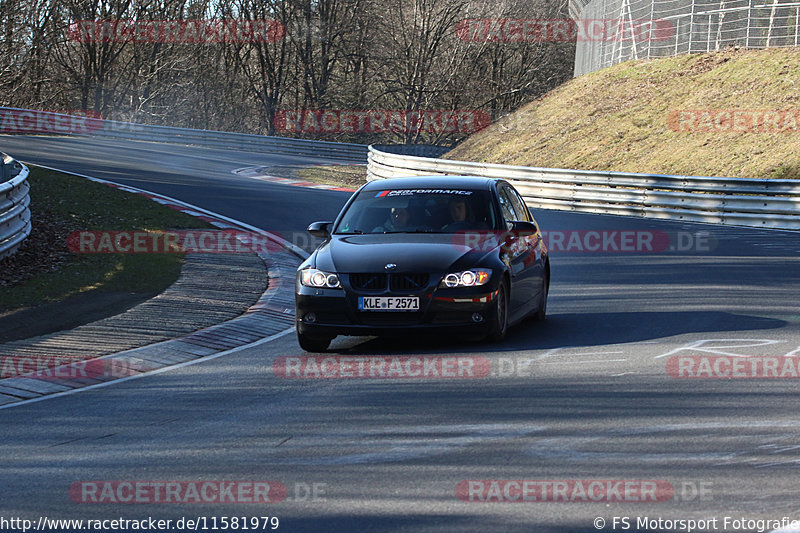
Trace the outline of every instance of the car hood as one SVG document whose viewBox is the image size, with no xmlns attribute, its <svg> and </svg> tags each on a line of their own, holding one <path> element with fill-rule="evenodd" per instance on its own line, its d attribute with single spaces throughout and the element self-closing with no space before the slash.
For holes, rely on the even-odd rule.
<svg viewBox="0 0 800 533">
<path fill-rule="evenodd" d="M 385 266 L 391 263 L 397 265 L 395 272 L 445 272 L 461 263 L 471 266 L 486 252 L 478 252 L 463 244 L 459 244 L 453 234 L 399 234 L 391 234 L 334 236 L 317 250 L 316 267 L 323 270 L 344 273 L 363 273 L 386 272 Z"/>
</svg>

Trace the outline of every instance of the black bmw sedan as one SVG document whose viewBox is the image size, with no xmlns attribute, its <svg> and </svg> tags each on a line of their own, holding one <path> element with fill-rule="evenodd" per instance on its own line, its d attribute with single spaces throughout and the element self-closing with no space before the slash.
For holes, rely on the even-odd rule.
<svg viewBox="0 0 800 533">
<path fill-rule="evenodd" d="M 532 314 L 542 321 L 545 317 L 550 275 L 548 253 L 538 226 L 518 192 L 503 179 L 431 176 L 388 179 L 366 183 L 351 197 L 334 222 L 314 222 L 307 231 L 325 240 L 298 269 L 296 284 L 296 329 L 300 346 L 307 351 L 325 351 L 336 335 L 381 335 L 419 330 L 445 330 L 498 340 L 505 338 L 508 327 Z"/>
</svg>

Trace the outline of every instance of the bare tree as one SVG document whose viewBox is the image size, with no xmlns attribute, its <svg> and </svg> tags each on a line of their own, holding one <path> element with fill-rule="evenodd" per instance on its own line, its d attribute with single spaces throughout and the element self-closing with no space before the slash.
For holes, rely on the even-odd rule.
<svg viewBox="0 0 800 533">
<path fill-rule="evenodd" d="M 61 21 L 67 21 L 69 26 L 60 28 L 63 33 L 57 32 L 58 39 L 54 60 L 62 68 L 67 80 L 78 90 L 81 109 L 92 109 L 105 115 L 110 115 L 117 112 L 126 95 L 125 90 L 129 83 L 128 77 L 133 55 L 131 42 L 119 36 L 115 24 L 121 21 L 136 20 L 147 11 L 143 4 L 135 4 L 133 0 L 67 0 L 63 2 Z"/>
<path fill-rule="evenodd" d="M 331 81 L 345 52 L 344 39 L 357 22 L 358 15 L 362 8 L 362 0 L 302 0 L 295 3 L 286 37 L 293 43 L 296 60 L 300 66 L 303 94 L 302 108 L 317 108 L 329 106 L 331 102 L 328 96 Z"/>
<path fill-rule="evenodd" d="M 380 31 L 378 36 L 379 42 L 375 44 L 378 81 L 383 88 L 382 99 L 407 112 L 417 112 L 437 101 L 437 97 L 445 90 L 445 81 L 435 75 L 444 71 L 439 67 L 441 60 L 440 52 L 448 38 L 453 39 L 457 25 L 467 6 L 467 0 L 385 0 L 375 11 L 375 22 Z M 399 133 L 402 141 L 407 143 L 419 140 L 422 131 L 407 128 Z"/>
<path fill-rule="evenodd" d="M 95 109 L 110 118 L 161 124 L 275 134 L 274 117 L 282 109 L 402 110 L 408 123 L 396 131 L 339 133 L 331 140 L 423 142 L 453 144 L 469 132 L 416 126 L 410 118 L 426 111 L 481 110 L 495 119 L 571 77 L 574 43 L 465 39 L 458 29 L 468 19 L 566 19 L 566 0 L 0 0 L 0 104 L 24 107 Z M 274 21 L 287 32 L 266 38 L 236 39 L 224 42 L 197 42 L 119 38 L 113 22 L 191 21 L 195 20 Z"/>
<path fill-rule="evenodd" d="M 233 44 L 238 65 L 247 84 L 248 91 L 257 103 L 257 111 L 260 118 L 260 128 L 268 134 L 274 134 L 274 119 L 284 96 L 290 63 L 290 50 L 285 38 L 259 40 L 255 39 L 249 42 Z M 276 20 L 285 29 L 291 20 L 292 9 L 288 2 L 283 0 L 238 0 L 236 7 L 242 19 L 253 20 Z"/>
</svg>

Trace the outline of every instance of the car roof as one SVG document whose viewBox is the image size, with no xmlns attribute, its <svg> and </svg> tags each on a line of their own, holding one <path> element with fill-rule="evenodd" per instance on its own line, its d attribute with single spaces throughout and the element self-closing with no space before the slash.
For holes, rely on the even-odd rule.
<svg viewBox="0 0 800 533">
<path fill-rule="evenodd" d="M 493 178 L 470 176 L 413 176 L 411 177 L 404 177 L 374 180 L 366 184 L 362 190 L 368 191 L 392 189 L 414 189 L 423 188 L 477 190 L 485 190 L 490 188 L 495 183 L 502 180 L 498 178 Z"/>
</svg>

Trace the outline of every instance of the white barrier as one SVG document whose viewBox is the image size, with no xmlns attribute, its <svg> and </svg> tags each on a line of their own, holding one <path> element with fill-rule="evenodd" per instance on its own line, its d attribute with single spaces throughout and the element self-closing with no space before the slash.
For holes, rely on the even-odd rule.
<svg viewBox="0 0 800 533">
<path fill-rule="evenodd" d="M 150 125 L 113 121 L 87 116 L 79 116 L 34 110 L 0 107 L 0 133 L 75 136 L 194 145 L 212 148 L 219 148 L 324 158 L 365 163 L 367 154 L 367 145 L 341 143 L 290 138 Z"/>
<path fill-rule="evenodd" d="M 30 201 L 28 177 L 29 173 L 28 168 L 7 155 L 0 152 L 2 159 L 0 166 L 0 259 L 12 255 L 30 234 L 31 230 L 31 214 L 29 208 Z"/>
<path fill-rule="evenodd" d="M 503 178 L 512 183 L 520 192 L 531 207 L 699 222 L 784 229 L 800 229 L 800 180 L 768 180 L 680 176 L 539 168 L 444 160 L 391 153 L 371 146 L 368 158 L 368 180 L 405 176 L 436 175 L 466 175 Z"/>
</svg>

